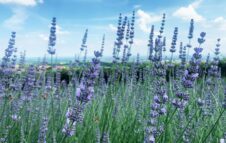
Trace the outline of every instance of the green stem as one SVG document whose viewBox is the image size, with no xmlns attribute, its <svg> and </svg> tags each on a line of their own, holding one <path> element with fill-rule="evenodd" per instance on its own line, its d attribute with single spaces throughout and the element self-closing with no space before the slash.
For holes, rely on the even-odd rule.
<svg viewBox="0 0 226 143">
<path fill-rule="evenodd" d="M 208 133 L 205 137 L 203 141 L 201 142 L 204 143 L 205 143 L 207 139 L 212 132 L 219 121 L 223 114 L 225 110 L 225 108 L 220 114 L 216 121 Z"/>
<path fill-rule="evenodd" d="M 51 87 L 51 105 L 52 119 L 52 142 L 54 142 L 55 136 L 55 122 L 54 107 L 54 99 L 52 89 Z M 53 79 L 51 83 L 53 88 L 54 77 L 53 68 L 53 57 L 51 54 L 51 74 L 53 78 Z"/>
<path fill-rule="evenodd" d="M 168 120 L 168 116 L 167 116 L 165 124 L 165 128 L 166 130 L 166 128 L 171 120 L 173 119 L 173 117 L 177 110 L 177 108 L 176 108 L 170 117 L 168 121 L 167 118 Z M 161 137 L 164 133 L 165 130 L 164 130 L 160 135 L 157 140 L 157 143 Z"/>
<path fill-rule="evenodd" d="M 195 110 L 197 111 L 193 114 L 192 118 L 190 118 L 190 119 L 186 125 L 182 132 L 179 136 L 179 137 L 176 142 L 179 142 L 184 133 L 191 122 L 195 116 L 196 114 L 199 110 Z"/>
</svg>

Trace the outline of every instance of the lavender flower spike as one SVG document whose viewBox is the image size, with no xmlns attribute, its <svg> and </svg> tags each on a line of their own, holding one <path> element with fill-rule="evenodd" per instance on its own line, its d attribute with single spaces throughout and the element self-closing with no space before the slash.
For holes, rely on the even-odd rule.
<svg viewBox="0 0 226 143">
<path fill-rule="evenodd" d="M 81 103 L 85 103 L 89 101 L 92 97 L 94 93 L 94 87 L 95 79 L 98 77 L 99 73 L 100 66 L 100 62 L 99 58 L 101 57 L 101 52 L 97 51 L 94 52 L 95 58 L 92 59 L 92 62 L 90 67 L 85 73 L 84 78 L 81 82 L 79 88 L 78 87 L 76 93 L 77 101 L 78 99 Z"/>
<path fill-rule="evenodd" d="M 191 18 L 189 31 L 188 38 L 188 39 L 192 39 L 193 38 L 194 24 L 194 20 L 192 19 Z"/>
<path fill-rule="evenodd" d="M 49 39 L 48 50 L 47 50 L 50 55 L 54 55 L 56 51 L 54 48 L 54 47 L 56 44 L 56 19 L 57 18 L 53 17 L 51 25 Z"/>
<path fill-rule="evenodd" d="M 170 52 L 172 53 L 176 52 L 176 45 L 178 32 L 178 28 L 176 27 L 175 26 L 174 33 L 172 40 Z"/>
<path fill-rule="evenodd" d="M 10 62 L 14 52 L 15 52 L 15 46 L 14 48 L 15 44 L 16 32 L 12 32 L 11 35 L 11 37 L 8 43 L 8 46 L 6 50 L 5 51 L 5 55 L 2 59 L 1 67 L 3 71 L 4 70 L 7 71 L 7 68 L 10 68 Z"/>
<path fill-rule="evenodd" d="M 62 131 L 66 136 L 71 136 L 75 134 L 75 132 L 76 124 L 83 121 L 83 111 L 86 104 L 88 102 L 91 100 L 94 94 L 94 86 L 96 78 L 98 78 L 99 74 L 100 66 L 100 59 L 99 59 L 102 55 L 102 53 L 98 51 L 96 51 L 94 52 L 95 58 L 93 58 L 90 66 L 84 73 L 83 79 L 82 80 L 79 86 L 76 90 L 76 97 L 78 102 L 76 106 L 74 107 L 69 108 L 67 113 L 66 116 L 66 123 Z"/>
<path fill-rule="evenodd" d="M 87 43 L 88 31 L 88 30 L 87 28 L 83 37 L 81 46 L 80 50 L 83 51 L 85 51 L 83 50 L 87 48 L 86 41 Z"/>
<path fill-rule="evenodd" d="M 202 47 L 201 49 L 201 43 L 202 45 L 205 41 L 204 36 L 205 38 L 206 33 L 205 32 L 201 32 L 200 37 L 201 38 L 198 38 L 199 47 L 194 48 L 195 54 L 194 52 L 192 59 L 191 57 L 190 66 L 186 71 L 185 69 L 183 80 L 182 78 L 182 83 L 185 88 L 193 88 L 194 81 L 198 78 L 199 74 L 199 68 L 201 63 L 201 59 L 202 57 L 201 53 L 203 49 Z"/>
</svg>

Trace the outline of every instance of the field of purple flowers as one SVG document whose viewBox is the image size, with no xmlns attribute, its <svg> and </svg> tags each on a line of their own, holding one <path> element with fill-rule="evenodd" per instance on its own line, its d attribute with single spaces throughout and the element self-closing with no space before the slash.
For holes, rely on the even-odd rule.
<svg viewBox="0 0 226 143">
<path fill-rule="evenodd" d="M 48 63 L 45 57 L 39 65 L 26 64 L 26 56 L 25 52 L 20 54 L 19 60 L 17 60 L 16 37 L 16 32 L 12 32 L 9 41 L 8 46 L 5 50 L 5 54 L 1 61 L 0 74 L 0 143 L 76 143 L 111 143 L 153 143 L 157 142 L 162 143 L 217 143 L 226 141 L 226 116 L 225 112 L 226 104 L 226 93 L 225 82 L 221 75 L 221 70 L 218 65 L 220 61 L 220 39 L 216 39 L 216 45 L 215 52 L 207 56 L 207 60 L 202 58 L 203 44 L 205 41 L 206 32 L 201 32 L 197 40 L 193 39 L 194 25 L 194 21 L 191 19 L 188 34 L 188 43 L 178 43 L 178 28 L 175 27 L 170 46 L 166 46 L 166 39 L 163 35 L 166 17 L 164 13 L 159 31 L 153 25 L 147 42 L 149 51 L 149 64 L 141 70 L 139 67 L 141 64 L 138 53 L 137 60 L 131 63 L 131 50 L 134 42 L 135 14 L 133 11 L 132 18 L 119 16 L 116 38 L 113 50 L 113 59 L 111 64 L 112 74 L 105 77 L 101 60 L 105 45 L 105 37 L 104 35 L 99 51 L 95 51 L 92 61 L 86 62 L 88 29 L 83 37 L 79 55 L 84 55 L 84 57 L 76 57 L 75 61 L 71 62 L 68 67 L 69 71 L 69 81 L 62 80 L 61 69 L 59 69 L 53 61 L 56 51 L 55 46 L 57 42 L 56 31 L 56 18 L 52 18 L 48 47 L 47 51 L 51 58 Z M 171 51 L 170 59 L 166 59 L 165 51 Z M 175 52 L 179 52 L 179 57 L 175 57 Z M 204 62 L 204 68 L 200 67 L 202 62 Z M 78 74 L 76 67 L 81 69 Z M 167 69 L 170 75 L 165 74 Z M 153 34 L 159 32 L 157 36 Z"/>
</svg>

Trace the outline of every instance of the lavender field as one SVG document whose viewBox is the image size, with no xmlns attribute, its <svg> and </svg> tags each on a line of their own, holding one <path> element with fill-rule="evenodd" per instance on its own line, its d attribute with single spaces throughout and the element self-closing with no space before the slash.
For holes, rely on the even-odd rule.
<svg viewBox="0 0 226 143">
<path fill-rule="evenodd" d="M 187 22 L 186 41 L 179 41 L 180 25 L 171 28 L 173 32 L 171 37 L 166 37 L 167 14 L 163 13 L 159 23 L 150 27 L 149 35 L 146 39 L 146 49 L 149 54 L 142 59 L 139 53 L 133 53 L 136 24 L 136 12 L 134 11 L 130 14 L 119 14 L 114 39 L 112 45 L 106 44 L 107 35 L 103 35 L 99 48 L 92 53 L 92 58 L 87 58 L 87 53 L 90 49 L 88 44 L 90 31 L 86 28 L 80 38 L 81 44 L 79 50 L 75 51 L 76 56 L 64 65 L 59 64 L 55 58 L 61 54 L 56 47 L 58 43 L 57 30 L 58 16 L 49 19 L 50 28 L 47 47 L 42 50 L 47 52 L 40 61 L 27 61 L 28 54 L 17 48 L 17 32 L 12 32 L 9 36 L 8 47 L 5 48 L 0 67 L 0 143 L 125 143 L 226 143 L 226 80 L 221 75 L 222 70 L 219 64 L 223 58 L 221 52 L 225 45 L 221 45 L 221 37 L 215 37 L 214 50 L 207 55 L 203 54 L 208 46 L 204 43 L 209 40 L 206 32 L 196 32 L 196 22 L 194 18 Z M 112 52 L 111 59 L 105 56 L 104 51 L 110 48 Z M 103 63 L 103 58 L 108 65 L 108 71 Z"/>
</svg>

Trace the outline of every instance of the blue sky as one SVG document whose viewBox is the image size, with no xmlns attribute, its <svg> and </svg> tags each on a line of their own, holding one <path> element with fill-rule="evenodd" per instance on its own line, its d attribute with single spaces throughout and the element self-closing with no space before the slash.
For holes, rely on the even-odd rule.
<svg viewBox="0 0 226 143">
<path fill-rule="evenodd" d="M 217 37 L 222 39 L 222 55 L 226 55 L 226 48 L 223 47 L 226 45 L 226 10 L 224 7 L 226 4 L 226 0 L 0 0 L 0 10 L 1 14 L 0 19 L 0 58 L 4 54 L 4 50 L 7 46 L 11 31 L 17 31 L 16 47 L 18 47 L 18 51 L 22 51 L 26 50 L 28 57 L 41 57 L 48 52 L 47 51 L 49 28 L 50 23 L 53 16 L 57 17 L 57 42 L 56 51 L 58 57 L 64 57 L 68 56 L 72 57 L 79 52 L 82 37 L 86 28 L 89 28 L 88 43 L 88 55 L 92 55 L 94 50 L 100 49 L 101 44 L 102 34 L 106 34 L 106 42 L 104 54 L 106 56 L 111 56 L 113 44 L 116 37 L 115 31 L 117 24 L 117 20 L 119 13 L 121 13 L 130 17 L 134 9 L 136 12 L 135 43 L 132 49 L 132 54 L 135 55 L 138 53 L 146 57 L 148 49 L 147 47 L 148 37 L 151 25 L 155 25 L 156 32 L 158 31 L 161 19 L 162 13 L 167 13 L 165 35 L 167 38 L 167 46 L 169 50 L 173 31 L 176 26 L 179 28 L 178 46 L 181 41 L 186 44 L 190 18 L 194 18 L 195 22 L 195 37 L 193 40 L 193 46 L 197 45 L 196 39 L 201 31 L 207 32 L 206 42 L 203 46 L 204 50 L 204 54 L 210 53 L 214 50 Z"/>
</svg>

